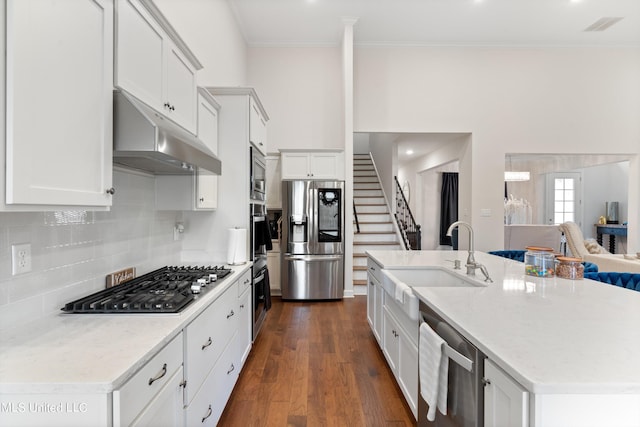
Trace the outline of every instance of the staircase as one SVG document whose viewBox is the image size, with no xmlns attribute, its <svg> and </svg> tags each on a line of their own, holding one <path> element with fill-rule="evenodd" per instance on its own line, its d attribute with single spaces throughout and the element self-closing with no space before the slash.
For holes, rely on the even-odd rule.
<svg viewBox="0 0 640 427">
<path fill-rule="evenodd" d="M 389 209 L 385 201 L 380 183 L 369 154 L 355 154 L 353 166 L 354 180 L 354 201 L 360 232 L 358 232 L 354 217 L 353 268 L 353 282 L 355 294 L 367 294 L 367 260 L 365 250 L 391 250 L 404 249 L 398 238 Z"/>
</svg>

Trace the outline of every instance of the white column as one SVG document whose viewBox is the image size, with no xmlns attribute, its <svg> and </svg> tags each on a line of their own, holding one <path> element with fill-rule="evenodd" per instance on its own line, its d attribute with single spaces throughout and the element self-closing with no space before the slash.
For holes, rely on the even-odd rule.
<svg viewBox="0 0 640 427">
<path fill-rule="evenodd" d="M 352 208 L 353 204 L 353 85 L 353 26 L 357 22 L 357 18 L 343 18 L 344 29 L 342 49 L 343 57 L 343 79 L 344 123 L 345 170 L 345 228 L 344 232 L 345 244 L 345 282 L 344 297 L 353 297 L 353 212 Z"/>
</svg>

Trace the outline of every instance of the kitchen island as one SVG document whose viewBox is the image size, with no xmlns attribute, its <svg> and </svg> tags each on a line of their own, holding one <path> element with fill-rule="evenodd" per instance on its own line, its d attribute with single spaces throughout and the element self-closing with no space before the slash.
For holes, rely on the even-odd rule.
<svg viewBox="0 0 640 427">
<path fill-rule="evenodd" d="M 494 283 L 484 283 L 481 274 L 475 279 L 477 286 L 450 287 L 413 287 L 413 293 L 485 354 L 489 360 L 503 371 L 527 393 L 524 425 L 535 426 L 640 426 L 640 364 L 636 363 L 640 355 L 640 293 L 593 281 L 532 277 L 524 274 L 524 264 L 504 258 L 476 252 L 476 260 L 487 267 Z M 467 251 L 369 251 L 370 260 L 385 269 L 413 269 L 426 267 L 446 270 L 465 276 L 464 267 Z M 455 259 L 461 260 L 463 270 L 453 271 Z"/>
</svg>

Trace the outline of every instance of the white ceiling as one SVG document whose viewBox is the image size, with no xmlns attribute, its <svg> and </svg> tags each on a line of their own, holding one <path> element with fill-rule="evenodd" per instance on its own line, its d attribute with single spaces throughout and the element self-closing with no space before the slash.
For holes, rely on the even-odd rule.
<svg viewBox="0 0 640 427">
<path fill-rule="evenodd" d="M 358 18 L 354 28 L 354 41 L 356 45 L 496 45 L 519 46 L 602 46 L 623 45 L 640 46 L 640 0 L 228 0 L 248 45 L 285 45 L 292 46 L 315 45 L 338 45 L 342 41 L 343 18 Z M 587 32 L 583 31 L 598 20 L 605 17 L 620 17 L 624 18 L 604 31 Z"/>
</svg>

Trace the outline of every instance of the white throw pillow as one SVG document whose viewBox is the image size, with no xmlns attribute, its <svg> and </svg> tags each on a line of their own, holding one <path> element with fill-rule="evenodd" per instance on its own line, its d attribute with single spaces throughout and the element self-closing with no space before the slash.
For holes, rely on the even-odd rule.
<svg viewBox="0 0 640 427">
<path fill-rule="evenodd" d="M 585 247 L 590 254 L 609 254 L 610 252 L 600 245 L 599 245 L 595 239 L 585 239 L 584 242 Z"/>
</svg>

